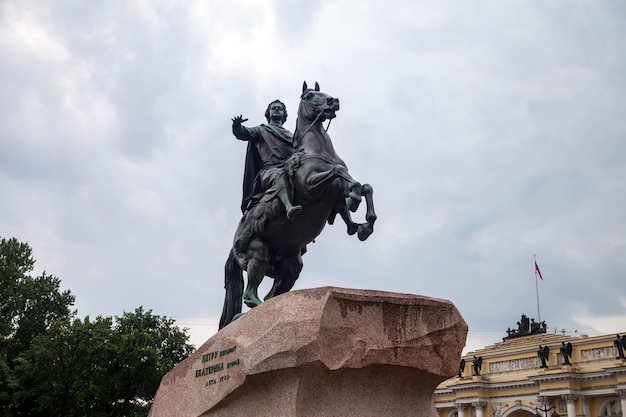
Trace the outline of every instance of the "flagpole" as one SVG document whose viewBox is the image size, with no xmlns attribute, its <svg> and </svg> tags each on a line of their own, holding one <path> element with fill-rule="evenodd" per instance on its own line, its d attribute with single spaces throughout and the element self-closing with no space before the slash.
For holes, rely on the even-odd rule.
<svg viewBox="0 0 626 417">
<path fill-rule="evenodd" d="M 536 289 L 537 306 L 538 316 L 538 323 L 541 323 L 540 308 L 539 298 L 538 283 L 536 263 L 536 255 L 533 255 L 534 257 L 535 268 L 534 269 L 535 273 Z"/>
</svg>

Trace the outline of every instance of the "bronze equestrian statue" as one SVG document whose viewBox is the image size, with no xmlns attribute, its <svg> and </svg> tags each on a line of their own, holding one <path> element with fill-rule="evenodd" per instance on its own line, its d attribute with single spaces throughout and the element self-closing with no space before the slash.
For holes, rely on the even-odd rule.
<svg viewBox="0 0 626 417">
<path fill-rule="evenodd" d="M 244 188 L 243 216 L 235 233 L 234 242 L 225 266 L 225 301 L 219 327 L 223 328 L 241 314 L 243 301 L 250 309 L 262 303 L 258 295 L 258 288 L 265 276 L 273 277 L 274 283 L 265 300 L 289 291 L 298 278 L 303 266 L 302 256 L 307 247 L 322 231 L 326 223 L 332 224 L 338 213 L 344 221 L 350 235 L 356 234 L 362 242 L 371 235 L 376 217 L 372 198 L 373 190 L 369 184 L 362 185 L 350 176 L 346 164 L 336 153 L 331 140 L 322 124 L 326 120 L 332 120 L 339 109 L 339 100 L 320 91 L 318 83 L 311 90 L 304 82 L 294 135 L 290 139 L 288 131 L 281 127 L 286 118 L 286 110 L 280 101 L 271 102 L 265 114 L 269 124 L 251 128 L 241 125 L 247 120 L 240 116 L 233 118 L 233 132 L 238 139 L 249 141 Z M 363 196 L 367 207 L 364 223 L 354 223 L 350 213 L 358 209 Z M 247 285 L 244 292 L 243 270 L 247 271 Z M 279 103 L 283 106 L 282 110 L 271 105 Z"/>
</svg>

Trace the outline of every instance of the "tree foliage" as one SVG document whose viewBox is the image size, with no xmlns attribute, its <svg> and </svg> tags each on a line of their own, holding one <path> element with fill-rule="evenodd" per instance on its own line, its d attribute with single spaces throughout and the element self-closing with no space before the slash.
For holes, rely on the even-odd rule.
<svg viewBox="0 0 626 417">
<path fill-rule="evenodd" d="M 69 319 L 73 314 L 69 308 L 74 304 L 75 298 L 68 290 L 60 292 L 60 279 L 45 273 L 37 277 L 32 277 L 28 274 L 34 267 L 35 262 L 32 256 L 32 250 L 27 243 L 22 243 L 13 238 L 8 240 L 3 238 L 0 242 L 0 334 L 2 338 L 0 349 L 4 348 L 9 360 L 13 359 L 17 354 L 27 348 L 34 337 L 46 332 L 54 319 Z"/>
<path fill-rule="evenodd" d="M 192 353 L 193 347 L 188 344 L 188 336 L 175 325 L 173 320 L 164 317 L 153 315 L 151 311 L 145 311 L 140 307 L 133 313 L 125 313 L 120 317 L 116 317 L 115 330 L 115 340 L 118 348 L 117 363 L 117 386 L 119 390 L 116 398 L 123 404 L 131 404 L 138 399 L 142 402 L 151 401 L 162 377 L 177 364 Z"/>
<path fill-rule="evenodd" d="M 106 365 L 113 360 L 115 354 L 111 341 L 111 320 L 98 317 L 93 323 L 88 317 L 83 320 L 65 321 L 55 321 L 48 333 L 37 337 L 32 346 L 17 358 L 15 372 L 18 388 L 14 395 L 14 407 L 22 413 L 33 416 L 74 416 L 99 415 L 95 410 L 102 410 L 102 415 L 109 415 L 105 406 L 110 402 L 105 386 L 109 370 Z"/>
<path fill-rule="evenodd" d="M 185 330 L 180 330 L 172 319 L 156 315 L 140 306 L 133 312 L 125 312 L 119 317 L 103 317 L 76 319 L 70 309 L 75 297 L 68 291 L 59 291 L 60 280 L 46 273 L 34 278 L 28 275 L 34 265 L 31 247 L 14 239 L 0 239 L 0 416 L 146 416 L 163 374 L 194 351 Z"/>
<path fill-rule="evenodd" d="M 18 358 L 16 372 L 20 389 L 15 395 L 15 400 L 20 409 L 29 409 L 32 416 L 134 416 L 147 415 L 148 410 L 163 375 L 192 352 L 193 347 L 187 343 L 189 337 L 175 325 L 173 320 L 158 316 L 140 307 L 132 313 L 124 313 L 122 317 L 98 317 L 93 322 L 88 317 L 70 322 L 55 321 L 48 334 L 37 337 L 31 348 Z"/>
<path fill-rule="evenodd" d="M 1 238 L 0 243 L 0 407 L 2 415 L 10 415 L 6 410 L 12 409 L 12 394 L 15 387 L 14 362 L 21 352 L 29 348 L 34 338 L 47 332 L 54 320 L 69 320 L 74 314 L 70 309 L 75 299 L 69 290 L 61 292 L 59 279 L 45 273 L 33 278 L 29 273 L 33 270 L 35 262 L 32 256 L 32 250 L 29 245 L 14 238 L 9 239 Z"/>
</svg>

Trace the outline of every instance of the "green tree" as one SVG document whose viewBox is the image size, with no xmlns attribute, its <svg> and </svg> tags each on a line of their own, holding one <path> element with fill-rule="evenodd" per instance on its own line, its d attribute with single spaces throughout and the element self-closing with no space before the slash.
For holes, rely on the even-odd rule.
<svg viewBox="0 0 626 417">
<path fill-rule="evenodd" d="M 74 313 L 69 308 L 74 304 L 75 298 L 68 290 L 60 292 L 60 280 L 44 272 L 41 276 L 33 277 L 27 274 L 33 270 L 35 262 L 32 256 L 32 250 L 27 243 L 19 242 L 15 238 L 7 239 L 1 238 L 0 243 L 0 334 L 2 338 L 0 345 L 0 352 L 7 354 L 7 361 L 11 362 L 19 353 L 28 347 L 33 337 L 45 333 L 54 319 L 67 319 L 72 317 Z"/>
<path fill-rule="evenodd" d="M 69 290 L 61 292 L 59 279 L 44 272 L 38 277 L 30 276 L 35 264 L 30 246 L 14 238 L 0 240 L 0 417 L 29 416 L 146 416 L 162 376 L 193 351 L 186 330 L 180 330 L 172 319 L 156 315 L 140 307 L 131 313 L 125 313 L 120 317 L 105 317 L 74 319 L 75 313 L 70 309 L 75 299 Z"/>
<path fill-rule="evenodd" d="M 188 343 L 189 337 L 186 332 L 180 330 L 172 319 L 152 314 L 152 310 L 144 311 L 143 307 L 139 307 L 132 313 L 125 312 L 121 317 L 116 317 L 114 328 L 115 332 L 115 343 L 118 349 L 115 365 L 115 379 L 113 385 L 117 402 L 116 407 L 117 415 L 147 415 L 147 412 L 162 378 L 167 372 L 193 352 L 194 347 Z"/>
<path fill-rule="evenodd" d="M 21 298 L 19 285 L 25 278 L 27 273 L 33 269 L 34 263 L 32 256 L 32 251 L 28 244 L 19 242 L 14 238 L 8 240 L 3 238 L 0 241 L 0 334 L 4 341 L 13 334 L 16 327 L 16 317 Z"/>
<path fill-rule="evenodd" d="M 12 373 L 6 361 L 6 355 L 0 354 L 0 410 L 5 410 L 11 402 L 11 391 L 10 387 L 13 385 L 11 382 Z M 0 411 L 0 416 L 8 415 L 4 411 Z"/>
<path fill-rule="evenodd" d="M 113 335 L 111 318 L 97 317 L 94 322 L 87 317 L 83 320 L 77 319 L 72 322 L 55 320 L 46 335 L 37 336 L 30 348 L 21 354 L 16 360 L 15 374 L 18 381 L 18 388 L 13 397 L 16 415 L 41 416 L 100 416 L 111 415 L 113 408 L 113 401 L 108 397 L 107 388 L 109 372 L 108 365 L 114 360 L 116 349 L 112 342 Z"/>
<path fill-rule="evenodd" d="M 15 360 L 20 353 L 29 348 L 34 338 L 47 332 L 55 319 L 66 320 L 72 318 L 74 313 L 70 309 L 75 299 L 69 290 L 60 291 L 60 279 L 45 273 L 35 278 L 28 274 L 33 270 L 35 262 L 29 245 L 14 238 L 6 239 L 1 237 L 0 245 L 0 415 L 10 415 L 12 392 L 15 386 L 14 371 Z"/>
<path fill-rule="evenodd" d="M 44 334 L 50 327 L 54 320 L 71 318 L 75 314 L 68 308 L 74 304 L 75 298 L 68 290 L 61 292 L 59 289 L 61 280 L 44 272 L 41 276 L 24 279 L 19 286 L 19 298 L 15 321 L 16 325 L 12 338 L 11 349 L 9 353 L 10 357 L 15 357 L 20 352 L 28 348 L 33 337 Z"/>
<path fill-rule="evenodd" d="M 173 320 L 155 315 L 139 306 L 134 313 L 125 313 L 116 319 L 99 317 L 94 320 L 55 321 L 48 333 L 37 337 L 30 348 L 17 359 L 16 373 L 20 389 L 14 395 L 16 406 L 24 415 L 37 416 L 146 416 L 161 379 L 171 368 L 190 354 L 194 348 L 188 342 L 187 332 L 176 327 Z"/>
</svg>

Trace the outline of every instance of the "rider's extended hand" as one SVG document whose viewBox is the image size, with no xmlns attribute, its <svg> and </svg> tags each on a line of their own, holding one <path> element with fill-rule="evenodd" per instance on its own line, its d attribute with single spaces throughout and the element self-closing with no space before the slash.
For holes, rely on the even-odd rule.
<svg viewBox="0 0 626 417">
<path fill-rule="evenodd" d="M 240 115 L 231 119 L 233 123 L 233 126 L 239 126 L 243 123 L 247 121 L 249 119 L 244 119 L 242 115 Z"/>
</svg>

